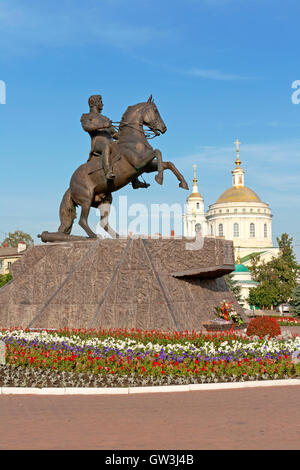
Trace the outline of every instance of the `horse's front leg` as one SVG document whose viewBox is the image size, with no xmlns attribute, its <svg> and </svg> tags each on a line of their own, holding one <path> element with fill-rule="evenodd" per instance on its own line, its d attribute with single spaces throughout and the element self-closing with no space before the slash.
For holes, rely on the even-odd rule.
<svg viewBox="0 0 300 470">
<path fill-rule="evenodd" d="M 163 174 L 164 168 L 162 158 L 162 154 L 160 150 L 156 149 L 154 151 L 154 155 L 157 159 L 157 167 L 158 173 L 155 177 L 156 182 L 161 185 L 163 184 Z"/>
<path fill-rule="evenodd" d="M 189 189 L 188 185 L 184 177 L 183 176 L 172 162 L 163 162 L 163 165 L 164 169 L 168 169 L 172 171 L 175 176 L 177 177 L 178 181 L 180 181 L 179 186 L 180 187 L 187 190 Z"/>
<path fill-rule="evenodd" d="M 162 165 L 164 170 L 166 169 L 171 170 L 176 177 L 180 183 L 179 182 L 179 187 L 180 187 L 187 190 L 189 189 L 188 185 L 184 177 L 183 176 L 172 162 L 162 162 Z M 144 172 L 149 173 L 158 171 L 158 162 L 156 161 L 152 161 L 145 167 Z"/>
</svg>

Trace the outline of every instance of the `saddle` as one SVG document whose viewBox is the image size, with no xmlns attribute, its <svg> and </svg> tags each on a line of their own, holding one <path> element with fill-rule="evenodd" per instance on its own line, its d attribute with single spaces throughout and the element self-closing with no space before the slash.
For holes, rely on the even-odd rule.
<svg viewBox="0 0 300 470">
<path fill-rule="evenodd" d="M 102 155 L 94 152 L 92 152 L 87 162 L 88 168 L 88 173 L 89 175 L 97 171 L 99 171 L 103 170 L 103 162 Z M 112 157 L 112 167 L 114 166 L 115 162 L 116 162 L 121 159 L 121 155 L 119 153 L 115 153 Z"/>
</svg>

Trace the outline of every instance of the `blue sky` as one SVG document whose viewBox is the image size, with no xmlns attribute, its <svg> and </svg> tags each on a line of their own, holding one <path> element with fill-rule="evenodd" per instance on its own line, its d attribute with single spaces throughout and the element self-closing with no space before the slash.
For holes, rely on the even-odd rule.
<svg viewBox="0 0 300 470">
<path fill-rule="evenodd" d="M 292 104 L 292 83 L 300 78 L 298 45 L 300 5 L 296 0 L 172 0 L 121 0 L 56 0 L 0 0 L 0 80 L 5 81 L 7 89 L 6 105 L 0 105 L 0 147 L 1 169 L 0 200 L 0 241 L 6 232 L 22 229 L 34 237 L 43 230 L 55 231 L 58 226 L 58 209 L 61 198 L 76 167 L 87 159 L 90 144 L 88 135 L 81 130 L 80 115 L 88 110 L 87 101 L 90 94 L 99 93 L 103 96 L 105 115 L 118 122 L 128 106 L 148 99 L 151 92 L 168 128 L 167 133 L 151 142 L 162 151 L 164 159 L 173 161 L 192 186 L 193 163 L 198 165 L 199 187 L 208 208 L 231 183 L 231 173 L 235 156 L 234 142 L 237 138 L 242 142 L 240 155 L 246 174 L 246 183 L 272 208 L 274 239 L 285 231 L 294 237 L 296 251 L 300 254 L 300 221 L 299 216 L 300 194 L 300 105 Z M 164 187 L 157 186 L 152 175 L 145 177 L 152 186 L 147 190 L 123 189 L 119 194 L 128 196 L 129 202 L 153 203 L 172 202 L 184 203 L 188 193 L 179 188 L 174 176 L 166 173 Z M 92 227 L 97 221 L 94 210 L 90 217 Z"/>
</svg>

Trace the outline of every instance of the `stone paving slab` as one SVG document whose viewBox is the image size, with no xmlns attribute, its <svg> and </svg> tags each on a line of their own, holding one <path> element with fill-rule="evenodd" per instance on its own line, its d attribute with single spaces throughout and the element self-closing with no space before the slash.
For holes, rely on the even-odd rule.
<svg viewBox="0 0 300 470">
<path fill-rule="evenodd" d="M 191 450 L 196 449 L 218 450 L 222 449 L 277 450 L 300 450 L 300 425 L 299 388 L 290 386 L 223 390 L 197 391 L 190 392 L 143 394 L 131 394 L 127 396 L 15 396 L 1 395 L 0 400 L 0 449 L 70 449 L 141 450 L 164 449 Z"/>
</svg>

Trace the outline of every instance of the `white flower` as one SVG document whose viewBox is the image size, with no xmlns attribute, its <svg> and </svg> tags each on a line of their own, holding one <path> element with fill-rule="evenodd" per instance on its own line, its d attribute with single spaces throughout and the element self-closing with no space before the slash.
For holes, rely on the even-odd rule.
<svg viewBox="0 0 300 470">
<path fill-rule="evenodd" d="M 294 338 L 285 334 L 276 338 L 266 338 L 260 341 L 258 337 L 249 338 L 244 336 L 247 342 L 236 340 L 230 344 L 227 340 L 223 341 L 217 349 L 211 341 L 206 341 L 200 349 L 193 344 L 188 342 L 181 344 L 168 344 L 165 346 L 149 342 L 145 344 L 138 342 L 134 339 L 128 338 L 121 340 L 112 337 L 108 337 L 103 340 L 96 338 L 92 338 L 84 340 L 77 336 L 60 336 L 54 332 L 53 333 L 44 331 L 36 332 L 30 332 L 21 330 L 7 331 L 0 331 L 0 339 L 6 338 L 23 339 L 27 341 L 38 341 L 48 343 L 65 343 L 72 346 L 99 348 L 100 349 L 104 347 L 121 350 L 126 350 L 130 349 L 134 351 L 138 350 L 142 352 L 151 351 L 159 353 L 162 348 L 168 353 L 176 353 L 180 354 L 184 352 L 192 354 L 207 355 L 232 354 L 239 350 L 243 351 L 246 354 L 256 350 L 256 354 L 264 355 L 268 353 L 278 353 L 284 349 L 289 353 L 300 350 L 300 336 Z"/>
</svg>

